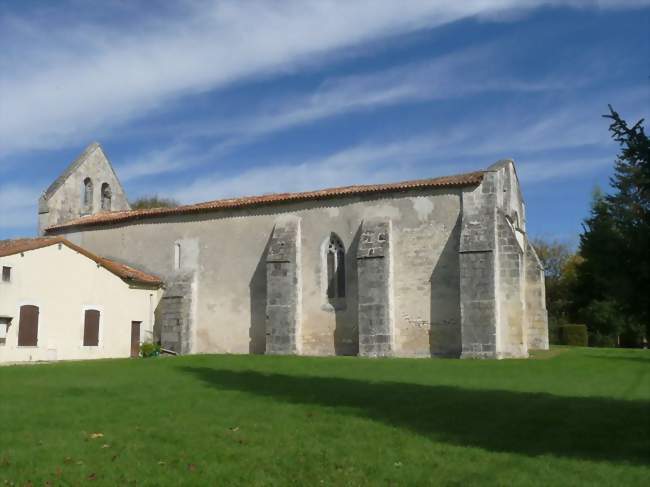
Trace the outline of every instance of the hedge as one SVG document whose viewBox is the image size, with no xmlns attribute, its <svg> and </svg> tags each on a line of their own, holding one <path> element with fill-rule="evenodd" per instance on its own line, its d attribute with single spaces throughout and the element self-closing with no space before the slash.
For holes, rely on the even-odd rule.
<svg viewBox="0 0 650 487">
<path fill-rule="evenodd" d="M 563 345 L 577 346 L 581 346 L 585 347 L 588 346 L 588 337 L 587 326 L 583 324 L 568 324 L 559 326 L 558 329 L 560 341 Z"/>
</svg>

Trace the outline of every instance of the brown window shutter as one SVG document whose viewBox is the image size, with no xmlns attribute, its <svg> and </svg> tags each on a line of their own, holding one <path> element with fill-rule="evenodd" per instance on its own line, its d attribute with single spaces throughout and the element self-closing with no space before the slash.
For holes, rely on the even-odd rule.
<svg viewBox="0 0 650 487">
<path fill-rule="evenodd" d="M 29 305 L 25 305 L 20 308 L 19 328 L 18 335 L 18 346 L 37 346 L 38 336 L 38 331 L 39 309 L 37 306 Z"/>
<path fill-rule="evenodd" d="M 97 310 L 86 310 L 84 320 L 84 329 L 83 346 L 98 346 L 99 330 L 99 326 L 100 312 Z"/>
</svg>

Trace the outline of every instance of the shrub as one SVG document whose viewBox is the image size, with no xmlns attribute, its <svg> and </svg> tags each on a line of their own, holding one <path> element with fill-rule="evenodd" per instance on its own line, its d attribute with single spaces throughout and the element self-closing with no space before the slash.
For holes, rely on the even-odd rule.
<svg viewBox="0 0 650 487">
<path fill-rule="evenodd" d="M 549 316 L 548 321 L 549 343 L 553 345 L 561 345 L 562 343 L 560 338 L 559 329 L 561 326 L 566 324 L 566 321 L 561 320 L 556 317 Z"/>
<path fill-rule="evenodd" d="M 130 203 L 132 210 L 141 209 L 166 208 L 174 208 L 180 206 L 179 202 L 171 198 L 160 197 L 154 194 L 155 195 L 146 195 L 139 198 L 135 200 Z"/>
<path fill-rule="evenodd" d="M 561 343 L 565 345 L 576 346 L 588 346 L 588 334 L 586 325 L 582 324 L 567 324 L 559 327 L 559 335 Z"/>
<path fill-rule="evenodd" d="M 140 348 L 142 358 L 156 357 L 160 355 L 161 345 L 147 342 L 142 344 Z"/>
<path fill-rule="evenodd" d="M 602 334 L 597 331 L 589 334 L 589 346 L 594 347 L 604 347 L 613 348 L 617 346 L 617 342 L 616 337 L 608 335 Z"/>
</svg>

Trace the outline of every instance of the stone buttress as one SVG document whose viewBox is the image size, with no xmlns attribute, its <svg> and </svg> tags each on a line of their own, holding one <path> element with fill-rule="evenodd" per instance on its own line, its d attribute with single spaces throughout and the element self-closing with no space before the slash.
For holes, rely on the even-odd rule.
<svg viewBox="0 0 650 487">
<path fill-rule="evenodd" d="M 498 161 L 486 171 L 482 182 L 478 187 L 462 190 L 462 218 L 460 248 L 460 278 L 462 358 L 506 358 L 527 357 L 529 349 L 548 349 L 547 317 L 544 301 L 544 279 L 543 270 L 532 246 L 528 240 L 525 224 L 525 209 L 513 161 Z"/>
<path fill-rule="evenodd" d="M 383 356 L 391 356 L 394 351 L 394 329 L 392 315 L 392 291 L 391 280 L 392 276 L 391 261 L 391 225 L 389 220 L 363 221 L 357 255 L 358 294 L 359 355 L 376 357 Z"/>
<path fill-rule="evenodd" d="M 266 260 L 267 297 L 266 306 L 266 354 L 300 354 L 301 295 L 300 276 L 300 220 L 292 218 L 277 222 L 274 228 L 270 242 Z"/>
<path fill-rule="evenodd" d="M 526 292 L 525 296 L 526 302 L 528 332 L 527 332 L 528 348 L 532 350 L 536 349 L 545 350 L 549 348 L 548 325 L 548 319 L 546 307 L 544 270 L 534 249 L 530 242 L 526 242 Z"/>
<path fill-rule="evenodd" d="M 461 358 L 494 358 L 497 353 L 497 308 L 495 275 L 497 266 L 496 257 L 496 173 L 486 173 L 480 186 L 462 191 L 462 216 L 459 255 L 461 321 Z"/>
<path fill-rule="evenodd" d="M 173 273 L 166 279 L 165 292 L 156 312 L 156 322 L 160 324 L 160 339 L 161 345 L 164 349 L 171 350 L 180 354 L 187 354 L 192 352 L 193 342 L 193 308 L 195 304 L 196 273 L 191 271 Z"/>
</svg>

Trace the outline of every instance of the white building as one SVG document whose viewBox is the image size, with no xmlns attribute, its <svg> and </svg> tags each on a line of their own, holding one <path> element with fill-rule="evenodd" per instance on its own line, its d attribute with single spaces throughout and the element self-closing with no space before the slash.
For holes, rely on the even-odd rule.
<svg viewBox="0 0 650 487">
<path fill-rule="evenodd" d="M 137 356 L 141 342 L 153 341 L 154 312 L 162 296 L 162 281 L 157 277 L 93 254 L 60 237 L 41 238 L 0 241 L 0 363 L 107 358 Z"/>
</svg>

